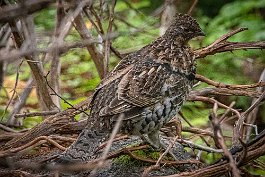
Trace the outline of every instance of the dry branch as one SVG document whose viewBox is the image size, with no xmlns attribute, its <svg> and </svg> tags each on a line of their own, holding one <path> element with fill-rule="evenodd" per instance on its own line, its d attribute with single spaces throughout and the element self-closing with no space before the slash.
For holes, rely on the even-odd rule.
<svg viewBox="0 0 265 177">
<path fill-rule="evenodd" d="M 160 167 L 160 164 L 164 156 L 166 156 L 169 152 L 170 154 L 170 152 L 178 137 L 179 136 L 176 136 L 173 141 L 169 144 L 167 148 L 160 156 L 157 161 L 155 165 L 149 167 L 144 170 L 142 177 L 144 177 L 148 176 L 148 175 L 152 170 L 157 169 Z M 178 159 L 175 159 L 175 161 L 178 161 Z"/>
<path fill-rule="evenodd" d="M 236 125 L 234 129 L 233 144 L 235 146 L 240 145 L 239 139 L 243 139 L 243 134 L 242 136 L 243 131 L 243 127 L 242 127 L 247 116 L 251 111 L 259 105 L 262 100 L 264 100 L 265 96 L 265 90 L 256 101 L 244 112 L 240 115 L 239 119 L 236 123 Z"/>
<path fill-rule="evenodd" d="M 209 136 L 214 137 L 214 136 L 213 132 L 202 129 L 197 128 L 193 127 L 182 127 L 182 131 L 184 132 L 188 132 L 201 135 L 205 135 Z"/>
<path fill-rule="evenodd" d="M 193 99 L 197 96 L 206 96 L 204 97 L 213 96 L 219 96 L 217 95 L 229 96 L 233 95 L 238 96 L 243 96 L 252 97 L 256 98 L 260 96 L 260 93 L 256 91 L 242 90 L 234 89 L 218 88 L 207 88 L 207 87 L 200 90 L 195 90 L 191 91 L 190 96 L 189 94 L 188 100 L 193 101 Z M 194 102 L 196 100 L 195 98 Z"/>
<path fill-rule="evenodd" d="M 16 92 L 17 85 L 18 83 L 19 73 L 19 69 L 23 62 L 23 59 L 19 64 L 17 68 L 16 79 L 14 86 L 14 88 L 12 90 L 12 94 L 5 108 L 4 113 L 2 116 L 2 119 L 4 117 L 8 109 L 8 108 L 13 100 L 15 96 Z"/>
<path fill-rule="evenodd" d="M 238 116 L 238 118 L 240 117 L 240 113 L 236 110 L 229 107 L 224 104 L 219 102 L 216 100 L 212 98 L 200 96 L 192 96 L 188 98 L 190 99 L 188 100 L 193 101 L 198 101 L 207 102 L 212 104 L 216 104 L 215 103 L 220 107 L 227 109 L 229 109 Z"/>
<path fill-rule="evenodd" d="M 104 48 L 105 46 L 104 57 L 104 76 L 106 76 L 108 72 L 109 68 L 109 64 L 110 52 L 111 40 L 110 42 L 109 36 L 112 32 L 112 28 L 114 19 L 114 10 L 116 5 L 116 1 L 118 0 L 112 0 L 111 7 L 111 9 L 109 11 L 109 22 L 107 31 L 106 36 L 105 44 Z"/>
<path fill-rule="evenodd" d="M 213 110 L 210 117 L 213 128 L 214 134 L 214 140 L 217 147 L 221 147 L 223 149 L 225 157 L 229 160 L 229 164 L 233 175 L 235 177 L 240 177 L 240 174 L 235 161 L 232 155 L 229 151 L 225 142 L 222 131 L 220 125 L 220 124 L 217 117 L 217 110 L 218 108 L 217 103 L 215 103 L 213 109 Z"/>
<path fill-rule="evenodd" d="M 247 89 L 259 87 L 265 87 L 265 82 L 261 81 L 262 82 L 246 85 L 242 85 L 230 84 L 226 84 L 219 82 L 217 82 L 207 78 L 204 76 L 197 74 L 195 76 L 196 80 L 198 80 L 204 82 L 208 84 L 216 87 L 219 88 L 236 89 Z"/>
<path fill-rule="evenodd" d="M 254 125 L 257 120 L 259 108 L 259 106 L 258 106 L 250 113 L 249 113 L 246 119 L 245 123 Z M 250 136 L 252 129 L 253 126 L 247 126 L 249 127 L 244 127 L 245 129 L 244 128 L 244 133 L 242 134 L 246 135 L 245 139 L 247 142 L 250 138 Z M 265 69 L 264 67 L 263 71 L 260 76 L 259 81 L 260 82 L 261 82 L 265 81 Z M 255 89 L 257 90 L 255 91 L 259 91 L 263 92 L 265 91 L 265 87 L 260 87 Z M 252 105 L 257 99 L 257 98 L 253 98 L 252 101 Z"/>
<path fill-rule="evenodd" d="M 59 79 L 61 71 L 61 65 L 60 58 L 59 60 L 60 55 L 59 51 L 58 46 L 62 43 L 65 36 L 61 37 L 63 39 L 60 39 L 60 33 L 64 30 L 62 30 L 65 25 L 61 23 L 64 22 L 63 19 L 65 16 L 63 4 L 62 0 L 58 0 L 57 3 L 56 23 L 54 31 L 53 40 L 51 45 L 54 46 L 54 50 L 53 50 L 48 53 L 46 53 L 45 59 L 47 62 L 50 57 L 51 59 L 51 67 L 50 71 L 51 75 L 51 86 L 56 92 L 56 93 L 60 95 L 61 92 L 60 87 L 60 83 Z M 58 108 L 61 108 L 60 101 L 59 97 L 52 95 L 52 99 L 55 104 Z M 65 35 L 68 33 L 64 33 Z"/>
<path fill-rule="evenodd" d="M 56 111 L 56 110 L 54 111 L 49 111 L 35 112 L 27 112 L 19 114 L 14 115 L 15 118 L 19 118 L 24 117 L 22 118 L 28 117 L 43 116 L 45 117 L 46 116 L 54 115 L 55 114 L 59 112 L 60 111 Z"/>
<path fill-rule="evenodd" d="M 183 144 L 183 146 L 186 146 L 193 149 L 196 149 L 211 153 L 223 153 L 223 150 L 221 149 L 217 149 L 213 148 L 200 145 L 194 143 L 190 141 L 182 139 L 177 139 L 176 141 Z"/>
<path fill-rule="evenodd" d="M 0 124 L 0 129 L 4 130 L 5 131 L 10 132 L 17 133 L 17 131 L 13 129 L 2 124 Z"/>
<path fill-rule="evenodd" d="M 247 28 L 241 28 L 234 30 L 222 36 L 218 39 L 208 46 L 198 50 L 194 51 L 196 58 L 203 58 L 209 55 L 213 55 L 217 53 L 225 52 L 229 51 L 247 49 L 264 49 L 265 47 L 265 41 L 251 42 L 231 42 L 227 41 L 227 39 L 236 34 L 243 31 L 247 30 Z"/>
<path fill-rule="evenodd" d="M 52 101 L 51 97 L 43 76 L 44 76 L 43 70 L 41 62 L 37 59 L 32 56 L 34 55 L 28 55 L 24 57 L 26 58 L 28 65 L 29 65 L 33 75 L 35 83 L 36 83 L 37 94 L 39 99 L 40 105 L 41 106 L 43 110 L 52 110 L 56 109 L 56 107 Z M 23 39 L 22 35 L 19 31 L 17 27 L 17 25 L 14 21 L 10 21 L 9 24 L 12 30 L 12 33 L 15 41 L 19 49 L 20 47 L 21 49 L 24 40 Z M 33 33 L 32 28 L 33 19 L 28 19 L 25 23 L 28 28 L 27 32 L 31 31 L 31 33 Z M 35 47 L 33 43 L 36 40 L 34 39 L 26 39 L 28 40 L 32 42 L 32 43 L 31 47 Z"/>
<path fill-rule="evenodd" d="M 185 172 L 177 174 L 166 176 L 163 177 L 208 177 L 221 176 L 225 174 L 230 170 L 229 163 L 229 162 L 225 160 L 226 161 L 221 161 L 212 165 L 190 172 Z M 263 155 L 265 155 L 265 131 L 263 131 L 262 136 L 258 137 L 258 141 L 257 139 L 253 144 L 250 143 L 247 148 L 249 150 L 248 151 L 244 159 L 243 159 L 241 164 L 239 164 L 239 167 L 245 165 Z M 239 154 L 243 151 L 241 150 L 236 154 Z"/>
<path fill-rule="evenodd" d="M 0 158 L 8 156 L 16 155 L 15 154 L 26 149 L 32 148 L 32 146 L 33 146 L 39 142 L 43 140 L 46 140 L 43 142 L 47 142 L 46 141 L 52 144 L 58 148 L 62 150 L 65 150 L 66 148 L 58 144 L 58 143 L 51 139 L 46 136 L 41 136 L 37 138 L 32 141 L 21 146 L 16 148 L 8 149 L 10 150 L 1 151 L 0 154 Z"/>
<path fill-rule="evenodd" d="M 15 126 L 19 126 L 19 121 L 16 119 L 15 115 L 20 112 L 20 111 L 25 104 L 28 97 L 32 90 L 33 80 L 31 77 L 27 82 L 26 87 L 21 95 L 15 104 L 14 104 L 12 112 L 10 113 L 7 119 L 8 119 L 7 124 L 10 125 Z"/>
<path fill-rule="evenodd" d="M 74 108 L 68 109 L 59 113 L 56 114 L 46 119 L 40 124 L 34 127 L 30 130 L 26 132 L 21 136 L 16 137 L 0 148 L 0 150 L 6 150 L 10 148 L 15 148 L 27 143 L 40 136 L 45 136 L 50 135 L 55 132 L 59 130 L 65 126 L 73 122 L 75 122 L 73 119 L 74 116 L 82 112 L 87 110 L 90 102 L 90 99 L 88 99 L 76 105 L 75 106 L 75 110 Z"/>
<path fill-rule="evenodd" d="M 88 45 L 100 43 L 96 40 L 92 39 L 87 39 L 89 40 L 82 40 L 82 42 L 71 43 L 66 43 L 56 46 L 50 46 L 46 49 L 29 49 L 25 51 L 19 50 L 12 50 L 7 56 L 5 53 L 1 52 L 0 55 L 0 61 L 7 61 L 5 60 L 13 61 L 21 57 L 22 57 L 34 54 L 33 53 L 37 54 L 44 53 L 44 54 L 52 51 L 56 48 L 58 49 L 60 54 L 62 54 L 74 48 L 82 48 Z"/>
<path fill-rule="evenodd" d="M 187 13 L 187 14 L 191 15 L 198 2 L 198 0 L 193 0 L 192 3 L 192 4 L 189 9 Z"/>
<path fill-rule="evenodd" d="M 19 17 L 29 15 L 40 10 L 45 8 L 51 4 L 53 2 L 55 2 L 55 0 L 26 0 L 19 3 L 13 4 L 11 5 L 7 5 L 2 7 L 0 13 L 0 23 L 5 23 L 10 22 L 13 20 L 14 20 Z"/>
<path fill-rule="evenodd" d="M 91 43 L 93 44 L 87 44 L 86 47 L 90 54 L 92 59 L 94 62 L 100 77 L 101 78 L 105 77 L 104 76 L 104 68 L 103 57 L 102 53 L 99 52 L 95 45 L 95 44 Z M 83 17 L 80 15 L 76 17 L 74 21 L 76 30 L 77 30 L 82 39 L 87 40 L 91 40 L 92 38 L 92 36 L 90 32 L 87 28 L 84 21 Z"/>
</svg>

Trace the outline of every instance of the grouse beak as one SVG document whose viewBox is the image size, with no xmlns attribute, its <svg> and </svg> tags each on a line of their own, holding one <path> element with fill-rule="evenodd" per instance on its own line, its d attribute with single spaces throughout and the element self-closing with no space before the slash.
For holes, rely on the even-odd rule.
<svg viewBox="0 0 265 177">
<path fill-rule="evenodd" d="M 198 34 L 198 36 L 206 36 L 206 34 L 202 31 L 201 30 Z"/>
</svg>

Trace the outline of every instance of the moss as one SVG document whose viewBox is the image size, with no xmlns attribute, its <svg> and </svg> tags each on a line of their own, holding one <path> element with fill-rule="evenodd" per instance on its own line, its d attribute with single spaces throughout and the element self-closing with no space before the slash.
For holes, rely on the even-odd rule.
<svg viewBox="0 0 265 177">
<path fill-rule="evenodd" d="M 117 163 L 118 163 L 129 166 L 142 166 L 149 165 L 151 164 L 138 160 L 133 158 L 128 155 L 122 155 L 114 159 L 114 162 Z"/>
<path fill-rule="evenodd" d="M 158 160 L 159 156 L 160 158 L 161 153 L 159 152 L 153 151 L 155 152 L 151 152 L 150 155 L 150 157 L 155 160 Z"/>
<path fill-rule="evenodd" d="M 113 160 L 118 163 L 129 165 L 137 166 L 150 165 L 151 165 L 150 163 L 141 161 L 133 158 L 128 155 L 122 155 L 118 157 Z M 146 149 L 138 150 L 131 152 L 135 155 L 140 158 L 146 158 L 156 160 L 160 157 L 161 153 L 150 148 Z M 169 160 L 174 160 L 167 156 L 165 156 L 164 159 Z"/>
<path fill-rule="evenodd" d="M 116 158 L 115 157 L 115 162 L 118 162 L 124 164 L 128 164 L 128 165 L 132 163 L 133 161 L 133 159 L 128 155 L 122 155 L 120 156 Z"/>
<path fill-rule="evenodd" d="M 148 153 L 147 150 L 143 149 L 145 150 L 137 150 L 133 152 L 134 154 L 138 156 L 143 158 L 147 158 L 148 157 Z"/>
<path fill-rule="evenodd" d="M 118 157 L 113 160 L 118 163 L 129 165 L 138 166 L 150 165 L 150 163 L 144 162 L 133 158 L 128 155 L 122 155 Z M 160 153 L 151 149 L 141 149 L 143 150 L 138 150 L 131 152 L 135 155 L 141 158 L 151 158 L 155 160 L 157 160 L 159 157 Z"/>
</svg>

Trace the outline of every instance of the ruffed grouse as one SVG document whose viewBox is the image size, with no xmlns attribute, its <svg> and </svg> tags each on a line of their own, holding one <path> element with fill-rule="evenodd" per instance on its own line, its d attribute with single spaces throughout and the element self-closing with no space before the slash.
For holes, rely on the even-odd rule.
<svg viewBox="0 0 265 177">
<path fill-rule="evenodd" d="M 196 20 L 188 15 L 181 14 L 177 14 L 174 21 L 162 37 L 160 37 L 150 44 L 135 52 L 128 55 L 124 58 L 119 63 L 98 86 L 93 96 L 90 106 L 90 115 L 87 126 L 78 137 L 77 141 L 68 148 L 61 156 L 59 161 L 85 161 L 95 158 L 94 151 L 103 140 L 112 130 L 118 117 L 123 113 L 123 118 L 119 132 L 131 135 L 137 135 L 143 138 L 150 144 L 155 147 L 161 147 L 159 136 L 159 132 L 160 128 L 177 114 L 190 91 L 193 85 L 193 80 L 195 76 L 195 57 L 188 43 L 189 40 L 195 37 L 204 35 Z"/>
</svg>

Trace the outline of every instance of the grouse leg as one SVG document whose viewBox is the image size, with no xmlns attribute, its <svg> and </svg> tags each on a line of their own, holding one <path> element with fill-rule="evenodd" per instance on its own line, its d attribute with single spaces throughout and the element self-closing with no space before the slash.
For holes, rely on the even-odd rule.
<svg viewBox="0 0 265 177">
<path fill-rule="evenodd" d="M 154 131 L 156 132 L 153 132 L 149 134 L 146 135 L 148 136 L 142 135 L 143 142 L 144 141 L 150 144 L 154 149 L 161 150 L 161 149 L 166 150 L 168 146 L 168 145 L 160 141 L 159 135 L 159 131 Z M 178 160 L 177 158 L 174 154 L 171 148 L 168 152 L 169 154 L 174 160 Z"/>
</svg>

